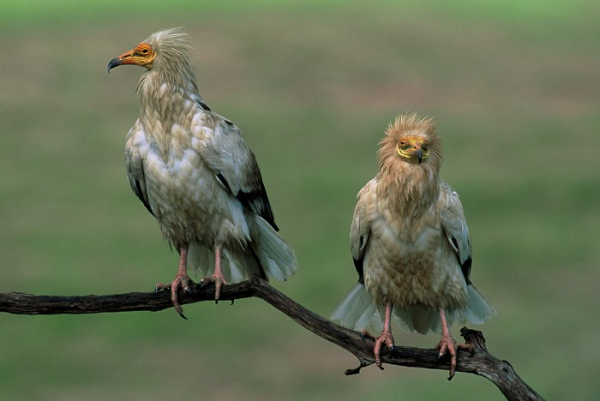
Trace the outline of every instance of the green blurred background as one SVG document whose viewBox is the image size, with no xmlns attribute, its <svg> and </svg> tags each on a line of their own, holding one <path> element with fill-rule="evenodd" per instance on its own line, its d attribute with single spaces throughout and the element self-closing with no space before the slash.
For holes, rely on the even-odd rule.
<svg viewBox="0 0 600 401">
<path fill-rule="evenodd" d="M 526 381 L 547 399 L 595 399 L 600 391 L 597 368 L 600 357 L 600 225 L 600 136 L 600 3 L 593 1 L 368 1 L 127 1 L 1 1 L 0 10 L 0 253 L 2 260 L 0 292 L 71 295 L 150 291 L 157 282 L 173 279 L 178 258 L 162 240 L 157 224 L 131 192 L 124 173 L 124 136 L 139 113 L 135 86 L 142 69 L 129 67 L 106 74 L 106 63 L 159 29 L 182 25 L 191 35 L 201 91 L 209 106 L 241 127 L 260 164 L 281 233 L 296 250 L 301 268 L 292 280 L 275 286 L 308 308 L 327 316 L 357 278 L 349 255 L 348 232 L 357 192 L 376 172 L 376 148 L 386 126 L 399 112 L 414 111 L 437 118 L 446 151 L 441 175 L 461 194 L 474 244 L 473 280 L 495 305 L 499 316 L 482 327 L 492 354 L 509 361 Z M 372 367 L 353 377 L 344 377 L 343 371 L 358 364 L 353 356 L 302 329 L 263 301 L 251 299 L 229 304 L 204 303 L 184 306 L 188 321 L 183 321 L 173 310 L 85 316 L 0 316 L 0 400 L 292 399 L 296 400 L 503 399 L 497 388 L 484 379 L 462 373 L 447 383 L 447 372 L 388 367 L 382 372 Z M 431 348 L 439 338 L 396 332 L 396 343 Z"/>
</svg>

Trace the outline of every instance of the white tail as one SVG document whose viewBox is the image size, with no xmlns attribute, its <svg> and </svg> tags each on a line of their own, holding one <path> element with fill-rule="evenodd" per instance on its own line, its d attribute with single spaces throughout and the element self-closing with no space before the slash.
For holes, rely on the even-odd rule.
<svg viewBox="0 0 600 401">
<path fill-rule="evenodd" d="M 481 324 L 488 320 L 496 314 L 495 310 L 479 290 L 472 285 L 468 285 L 468 302 L 464 310 L 464 319 L 473 324 Z"/>
<path fill-rule="evenodd" d="M 445 310 L 448 326 L 451 326 L 455 322 L 463 324 L 467 322 L 474 324 L 481 324 L 490 319 L 496 313 L 494 309 L 478 290 L 472 285 L 467 285 L 468 301 L 462 308 L 450 309 Z M 416 331 L 422 334 L 426 334 L 430 332 L 441 334 L 441 322 L 438 310 L 423 306 L 413 306 L 405 309 L 394 307 L 393 312 L 395 318 L 394 321 L 408 331 Z"/>
<path fill-rule="evenodd" d="M 247 254 L 239 255 L 233 255 L 225 248 L 222 253 L 222 258 L 221 267 L 223 275 L 228 283 L 235 283 L 247 280 L 253 277 L 260 277 L 261 275 L 259 267 L 256 261 L 252 256 Z M 188 266 L 192 268 L 196 274 L 200 274 L 206 277 L 212 275 L 214 271 L 215 259 L 214 252 L 205 246 L 197 243 L 191 243 L 188 254 Z"/>
<path fill-rule="evenodd" d="M 297 260 L 294 252 L 272 227 L 261 217 L 254 215 L 254 220 L 255 226 L 258 230 L 258 236 L 253 228 L 251 231 L 252 242 L 251 245 L 267 275 L 280 281 L 284 281 L 289 277 L 294 274 L 297 269 Z"/>
<path fill-rule="evenodd" d="M 338 321 L 345 327 L 355 330 L 367 329 L 377 334 L 383 327 L 383 315 L 373 302 L 365 287 L 362 283 L 357 283 L 344 298 L 331 315 L 331 319 Z M 431 332 L 441 333 L 441 323 L 438 309 L 416 305 L 406 308 L 393 307 L 393 322 L 408 332 L 415 331 L 424 334 Z M 449 326 L 454 322 L 468 322 L 472 324 L 481 324 L 495 315 L 495 310 L 477 289 L 470 284 L 467 288 L 469 297 L 467 303 L 463 308 L 446 310 L 446 316 Z"/>
<path fill-rule="evenodd" d="M 342 326 L 355 330 L 367 329 L 376 332 L 382 331 L 383 325 L 383 318 L 377 307 L 372 301 L 370 296 L 367 292 L 365 286 L 360 282 L 355 285 L 351 289 L 331 315 L 331 319 L 339 321 Z"/>
<path fill-rule="evenodd" d="M 289 276 L 293 275 L 297 268 L 297 260 L 294 252 L 272 227 L 261 217 L 254 215 L 250 235 L 252 240 L 249 245 L 268 276 L 284 282 Z M 224 248 L 222 254 L 222 261 L 221 266 L 223 275 L 228 283 L 234 283 L 243 281 L 253 277 L 262 277 L 258 263 L 252 252 L 248 250 L 243 253 Z M 215 259 L 214 252 L 205 246 L 197 243 L 192 243 L 189 248 L 188 255 L 188 266 L 193 268 L 196 272 L 206 276 L 213 275 Z"/>
</svg>

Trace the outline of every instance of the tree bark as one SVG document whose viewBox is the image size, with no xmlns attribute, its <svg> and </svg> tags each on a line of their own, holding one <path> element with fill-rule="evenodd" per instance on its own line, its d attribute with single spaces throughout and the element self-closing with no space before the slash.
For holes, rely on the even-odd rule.
<svg viewBox="0 0 600 401">
<path fill-rule="evenodd" d="M 313 333 L 341 347 L 356 356 L 359 362 L 359 367 L 346 370 L 346 375 L 358 374 L 362 368 L 374 364 L 373 341 L 362 337 L 360 333 L 340 326 L 305 308 L 280 292 L 261 279 L 256 278 L 244 282 L 222 286 L 220 297 L 221 301 L 232 301 L 245 298 L 256 297 L 262 299 Z M 33 315 L 110 313 L 137 311 L 157 311 L 173 307 L 170 298 L 170 291 L 160 291 L 156 293 L 132 293 L 97 296 L 40 296 L 13 292 L 0 295 L 0 312 Z M 509 362 L 497 359 L 488 352 L 482 332 L 464 328 L 460 331 L 467 344 L 472 345 L 473 351 L 458 350 L 458 359 L 456 371 L 479 375 L 493 382 L 508 400 L 543 400 L 543 398 L 524 382 L 516 373 Z M 392 352 L 383 347 L 381 357 L 383 363 L 407 367 L 449 370 L 449 357 L 438 358 L 438 351 L 434 349 L 421 349 L 396 345 L 396 350 Z M 208 282 L 193 285 L 189 293 L 180 291 L 179 298 L 181 304 L 214 300 L 214 283 Z"/>
</svg>

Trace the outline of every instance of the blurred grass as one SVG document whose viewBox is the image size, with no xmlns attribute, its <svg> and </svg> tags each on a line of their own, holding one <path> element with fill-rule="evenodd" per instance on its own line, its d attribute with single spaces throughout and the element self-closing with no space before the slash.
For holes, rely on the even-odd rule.
<svg viewBox="0 0 600 401">
<path fill-rule="evenodd" d="M 310 309 L 327 316 L 356 279 L 349 257 L 348 230 L 357 191 L 376 173 L 376 147 L 386 125 L 400 112 L 415 110 L 437 118 L 445 147 L 444 177 L 461 195 L 474 241 L 474 281 L 498 308 L 499 316 L 483 327 L 491 353 L 510 361 L 520 375 L 547 399 L 593 399 L 600 390 L 594 369 L 600 358 L 597 342 L 598 323 L 600 182 L 597 157 L 599 145 L 600 29 L 595 21 L 600 7 L 593 1 L 498 1 L 405 2 L 279 1 L 130 2 L 6 1 L 0 5 L 0 175 L 0 250 L 4 264 L 0 292 L 18 291 L 40 294 L 95 294 L 150 290 L 156 282 L 171 280 L 178 260 L 162 240 L 157 225 L 129 190 L 123 166 L 124 135 L 138 114 L 135 84 L 142 70 L 124 67 L 107 76 L 105 63 L 160 28 L 183 25 L 191 35 L 201 91 L 210 106 L 239 125 L 258 158 L 282 235 L 295 247 L 301 266 L 296 278 L 277 287 Z M 185 306 L 189 321 L 184 322 L 172 311 L 115 315 L 35 317 L 0 315 L 0 400 L 39 400 L 199 398 L 230 399 L 501 399 L 500 393 L 484 379 L 460 375 L 447 384 L 444 372 L 388 368 L 383 372 L 369 368 L 357 377 L 345 378 L 342 371 L 357 364 L 351 356 L 307 332 L 258 300 L 243 300 L 233 306 L 208 304 Z M 439 339 L 396 332 L 397 343 L 431 347 Z"/>
</svg>

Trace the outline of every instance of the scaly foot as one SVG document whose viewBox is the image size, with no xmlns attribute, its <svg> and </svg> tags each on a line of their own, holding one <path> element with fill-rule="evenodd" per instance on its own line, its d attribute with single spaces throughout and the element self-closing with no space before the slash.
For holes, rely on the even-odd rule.
<svg viewBox="0 0 600 401">
<path fill-rule="evenodd" d="M 222 273 L 219 272 L 219 274 L 214 274 L 210 277 L 206 277 L 202 280 L 205 281 L 211 281 L 215 283 L 215 301 L 218 302 L 220 295 L 221 288 L 223 284 L 226 285 L 228 284 Z"/>
<path fill-rule="evenodd" d="M 191 289 L 190 284 L 193 283 L 189 276 L 186 274 L 177 274 L 175 278 L 169 285 L 165 285 L 161 283 L 158 283 L 155 288 L 156 291 L 163 289 L 170 288 L 171 294 L 171 300 L 173 304 L 176 311 L 183 319 L 188 319 L 184 316 L 182 308 L 178 300 L 177 293 L 179 286 L 186 292 L 190 293 Z"/>
<path fill-rule="evenodd" d="M 438 345 L 435 347 L 439 349 L 438 358 L 442 358 L 448 351 L 451 357 L 450 371 L 449 375 L 448 380 L 450 380 L 454 377 L 456 369 L 457 361 L 457 349 L 463 349 L 473 351 L 473 346 L 468 344 L 460 344 L 456 342 L 450 334 L 448 326 L 446 320 L 445 311 L 442 309 L 440 309 L 440 317 L 442 325 L 442 337 Z"/>
<path fill-rule="evenodd" d="M 363 329 L 361 332 L 361 336 L 364 338 L 372 338 L 375 342 L 373 353 L 374 351 L 375 362 L 376 366 L 383 370 L 381 359 L 381 348 L 384 343 L 390 351 L 395 351 L 394 340 L 392 335 L 390 331 L 384 329 L 379 337 L 375 337 L 367 331 Z"/>
<path fill-rule="evenodd" d="M 220 246 L 215 246 L 215 266 L 213 274 L 211 278 L 215 283 L 215 300 L 217 303 L 220 297 L 220 292 L 222 284 L 228 284 L 224 277 L 222 273 L 221 264 L 222 258 L 221 253 L 222 251 Z"/>
<path fill-rule="evenodd" d="M 365 330 L 361 330 L 361 335 L 363 338 L 367 337 L 375 340 L 374 351 L 375 362 L 376 366 L 383 370 L 381 358 L 381 346 L 385 343 L 387 347 L 390 351 L 395 351 L 394 341 L 393 337 L 391 333 L 391 314 L 393 306 L 390 302 L 386 303 L 385 312 L 384 327 L 382 333 L 377 339 Z"/>
</svg>

